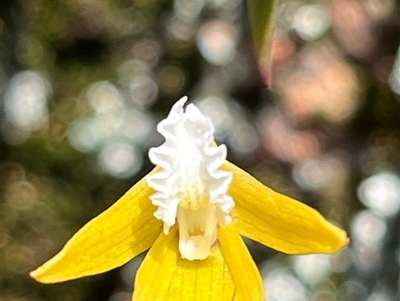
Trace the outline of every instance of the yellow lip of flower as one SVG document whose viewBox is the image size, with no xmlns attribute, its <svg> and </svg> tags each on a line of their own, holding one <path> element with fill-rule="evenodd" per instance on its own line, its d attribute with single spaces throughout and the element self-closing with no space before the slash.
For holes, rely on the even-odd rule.
<svg viewBox="0 0 400 301">
<path fill-rule="evenodd" d="M 213 142 L 213 125 L 193 105 L 189 105 L 184 113 L 183 108 L 186 97 L 176 103 L 164 124 L 160 123 L 158 129 L 166 138 L 164 145 L 149 152 L 151 161 L 161 163 L 157 167 L 135 185 L 111 207 L 90 221 L 71 238 L 60 252 L 29 275 L 41 283 L 55 283 L 101 273 L 122 265 L 146 250 L 150 249 L 137 273 L 133 297 L 134 301 L 175 300 L 187 301 L 200 300 L 242 301 L 253 300 L 258 301 L 265 300 L 261 277 L 240 235 L 248 237 L 274 249 L 288 254 L 333 253 L 349 244 L 346 232 L 328 222 L 315 210 L 287 196 L 280 194 L 265 186 L 241 169 L 225 160 L 226 146 L 210 147 Z M 171 154 L 176 159 L 166 165 Z M 200 138 L 193 139 L 188 133 Z M 171 148 L 179 153 L 170 153 Z"/>
</svg>

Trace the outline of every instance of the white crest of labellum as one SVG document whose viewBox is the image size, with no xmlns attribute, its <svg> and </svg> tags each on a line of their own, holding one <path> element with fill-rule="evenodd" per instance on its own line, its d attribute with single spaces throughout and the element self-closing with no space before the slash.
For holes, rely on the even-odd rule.
<svg viewBox="0 0 400 301">
<path fill-rule="evenodd" d="M 216 242 L 219 225 L 228 225 L 231 221 L 230 212 L 234 206 L 234 200 L 226 194 L 232 179 L 232 173 L 219 169 L 227 157 L 227 150 L 225 145 L 214 146 L 214 128 L 210 119 L 204 116 L 195 105 L 189 104 L 183 109 L 188 97 L 183 97 L 174 104 L 167 118 L 161 121 L 157 127 L 157 131 L 164 136 L 165 141 L 161 146 L 149 149 L 149 157 L 152 163 L 160 167 L 159 171 L 148 177 L 148 184 L 156 191 L 150 198 L 153 204 L 158 207 L 154 215 L 158 219 L 164 222 L 164 233 L 168 235 L 170 227 L 177 223 L 179 230 L 179 249 L 182 257 L 189 260 L 204 259 L 209 257 L 211 246 Z"/>
</svg>

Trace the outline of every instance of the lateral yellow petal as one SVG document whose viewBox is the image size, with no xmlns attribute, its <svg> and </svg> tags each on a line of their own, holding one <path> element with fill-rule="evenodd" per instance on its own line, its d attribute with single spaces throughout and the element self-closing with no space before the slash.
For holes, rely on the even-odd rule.
<svg viewBox="0 0 400 301">
<path fill-rule="evenodd" d="M 249 252 L 238 231 L 232 227 L 220 227 L 218 235 L 222 254 L 227 264 L 235 286 L 235 292 L 234 301 L 246 301 L 250 300 L 255 301 L 262 301 L 265 299 L 261 276 Z"/>
<path fill-rule="evenodd" d="M 101 273 L 122 265 L 147 249 L 154 243 L 162 228 L 162 223 L 152 216 L 156 209 L 151 203 L 149 196 L 155 192 L 147 185 L 146 176 L 136 184 L 114 204 L 108 209 L 90 221 L 73 236 L 59 253 L 30 274 L 37 281 L 44 283 L 55 283 Z"/>
<path fill-rule="evenodd" d="M 233 172 L 233 180 L 230 187 L 229 193 L 233 198 L 236 204 L 235 208 L 232 212 L 233 218 L 233 223 L 239 230 L 241 234 L 277 250 L 288 254 L 333 253 L 346 246 L 349 241 L 346 232 L 325 220 L 320 213 L 308 206 L 287 196 L 280 194 L 265 186 L 250 175 L 233 164 L 226 161 L 222 168 Z"/>
<path fill-rule="evenodd" d="M 178 235 L 177 226 L 173 227 L 168 235 L 161 234 L 145 258 L 137 273 L 132 301 L 139 301 L 232 301 L 234 293 L 234 288 L 228 268 L 225 263 L 220 250 L 217 244 L 212 247 L 212 253 L 207 259 L 190 261 L 182 258 L 178 249 Z"/>
</svg>

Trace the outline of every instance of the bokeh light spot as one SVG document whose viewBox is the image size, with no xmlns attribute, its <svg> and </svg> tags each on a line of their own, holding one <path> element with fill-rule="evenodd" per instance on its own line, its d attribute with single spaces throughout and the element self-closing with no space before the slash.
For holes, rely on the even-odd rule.
<svg viewBox="0 0 400 301">
<path fill-rule="evenodd" d="M 378 214 L 385 217 L 391 217 L 397 214 L 400 209 L 400 179 L 395 173 L 383 172 L 374 175 L 362 181 L 357 190 L 358 197 L 363 204 Z"/>
<path fill-rule="evenodd" d="M 311 285 L 315 285 L 317 283 L 322 281 L 328 277 L 330 273 L 330 260 L 331 256 L 322 254 L 311 254 L 309 255 L 303 255 L 295 256 L 293 260 L 294 262 L 294 268 L 297 274 L 307 283 Z"/>
<path fill-rule="evenodd" d="M 400 47 L 399 47 L 397 52 L 395 60 L 392 71 L 390 76 L 389 81 L 390 86 L 394 93 L 395 93 L 400 96 Z"/>
<path fill-rule="evenodd" d="M 298 9 L 295 13 L 292 26 L 295 29 L 299 36 L 305 40 L 313 40 L 321 36 L 325 31 L 329 29 L 330 23 L 329 17 L 322 6 L 318 4 L 311 5 L 305 5 Z"/>
<path fill-rule="evenodd" d="M 113 85 L 109 82 L 105 81 L 101 81 L 93 84 L 88 88 L 87 94 L 87 98 L 92 107 L 99 113 L 103 113 L 115 112 L 123 109 L 123 99 L 121 94 L 119 90 Z"/>
<path fill-rule="evenodd" d="M 364 210 L 355 215 L 350 226 L 351 228 L 352 238 L 366 246 L 380 246 L 385 235 L 387 230 L 387 226 L 384 220 L 373 214 L 369 210 Z"/>
<path fill-rule="evenodd" d="M 2 123 L 9 122 L 17 129 L 4 134 L 11 143 L 19 144 L 24 142 L 30 136 L 30 132 L 40 129 L 47 124 L 48 116 L 48 106 L 47 101 L 51 91 L 50 85 L 46 78 L 38 72 L 32 71 L 23 71 L 16 74 L 11 80 L 5 93 L 4 102 L 5 119 Z"/>
<path fill-rule="evenodd" d="M 223 65 L 228 63 L 232 61 L 235 55 L 235 48 L 237 41 L 237 33 L 236 29 L 232 24 L 225 21 L 219 20 L 213 20 L 204 24 L 200 29 L 197 38 L 198 47 L 201 53 L 206 60 L 212 64 L 219 65 Z"/>
<path fill-rule="evenodd" d="M 131 145 L 127 143 L 121 142 L 111 142 L 101 150 L 98 156 L 98 162 L 101 170 L 118 178 L 127 178 L 136 174 L 141 168 L 143 163 L 143 159 L 140 153 Z"/>
<path fill-rule="evenodd" d="M 98 131 L 94 125 L 92 119 L 87 118 L 85 119 L 78 120 L 71 124 L 68 131 L 68 138 L 71 145 L 76 149 L 82 152 L 90 152 L 95 150 L 98 146 L 100 142 L 100 138 L 98 134 Z"/>
<path fill-rule="evenodd" d="M 304 285 L 296 278 L 291 274 L 285 271 L 274 271 L 267 275 L 264 279 L 264 285 L 268 288 L 266 291 L 266 299 L 270 301 L 307 301 L 308 299 L 306 289 Z"/>
</svg>

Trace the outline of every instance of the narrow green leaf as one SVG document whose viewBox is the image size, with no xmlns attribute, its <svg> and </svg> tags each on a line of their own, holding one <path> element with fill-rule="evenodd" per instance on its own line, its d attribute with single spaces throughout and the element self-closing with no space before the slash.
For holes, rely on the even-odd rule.
<svg viewBox="0 0 400 301">
<path fill-rule="evenodd" d="M 267 81 L 269 82 L 270 64 L 273 32 L 275 17 L 275 11 L 277 0 L 248 0 L 248 12 L 250 24 L 252 32 L 254 47 L 258 60 L 262 74 L 265 76 Z"/>
</svg>

